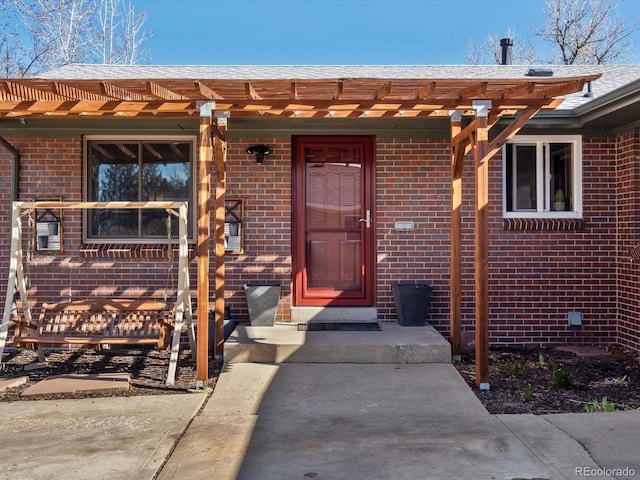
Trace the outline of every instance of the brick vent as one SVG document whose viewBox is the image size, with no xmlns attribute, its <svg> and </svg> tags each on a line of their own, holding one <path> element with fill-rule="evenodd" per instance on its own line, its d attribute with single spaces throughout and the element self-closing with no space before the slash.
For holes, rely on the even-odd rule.
<svg viewBox="0 0 640 480">
<path fill-rule="evenodd" d="M 510 219 L 503 219 L 504 231 L 582 231 L 585 227 L 585 222 L 581 219 L 548 219 L 532 218 Z"/>
<path fill-rule="evenodd" d="M 145 258 L 149 259 L 166 258 L 167 254 L 168 245 L 158 244 L 95 244 L 89 243 L 83 245 L 80 251 L 83 258 Z M 189 259 L 192 260 L 195 256 L 194 248 L 189 247 Z M 177 258 L 179 253 L 178 247 L 174 245 L 173 250 L 174 258 Z"/>
</svg>

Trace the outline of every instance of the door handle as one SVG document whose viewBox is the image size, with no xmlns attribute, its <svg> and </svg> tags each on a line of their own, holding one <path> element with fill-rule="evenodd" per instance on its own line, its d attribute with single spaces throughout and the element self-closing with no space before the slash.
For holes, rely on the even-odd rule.
<svg viewBox="0 0 640 480">
<path fill-rule="evenodd" d="M 366 227 L 366 228 L 370 228 L 371 222 L 371 212 L 370 210 L 366 210 L 366 214 L 365 218 L 362 218 L 357 221 L 360 223 L 364 222 Z"/>
</svg>

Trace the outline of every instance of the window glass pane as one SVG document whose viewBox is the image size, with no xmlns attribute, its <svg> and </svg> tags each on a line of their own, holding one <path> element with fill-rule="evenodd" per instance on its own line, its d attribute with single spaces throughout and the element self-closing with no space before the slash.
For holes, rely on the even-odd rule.
<svg viewBox="0 0 640 480">
<path fill-rule="evenodd" d="M 191 183 L 190 154 L 191 143 L 181 142 L 173 142 L 169 143 L 142 143 L 142 201 L 188 201 Z M 157 210 L 142 211 L 142 236 L 167 236 L 166 212 Z M 178 231 L 178 218 L 172 215 L 171 236 L 177 239 Z"/>
<path fill-rule="evenodd" d="M 306 205 L 307 228 L 313 228 L 331 229 L 354 228 L 360 231 L 360 225 L 358 221 L 361 216 L 361 166 L 360 149 L 348 147 L 325 147 L 321 148 L 308 148 L 305 153 L 307 165 L 306 170 L 307 194 Z"/>
<path fill-rule="evenodd" d="M 516 193 L 515 198 L 516 206 L 516 210 L 537 210 L 537 192 L 536 169 L 536 145 L 517 145 L 515 155 L 515 183 Z"/>
<path fill-rule="evenodd" d="M 549 189 L 551 209 L 555 211 L 565 211 L 571 209 L 572 189 L 572 144 L 568 143 L 554 143 L 549 145 L 550 155 L 550 176 L 551 186 Z"/>
<path fill-rule="evenodd" d="M 526 136 L 516 137 L 504 148 L 504 194 L 505 216 L 513 218 L 521 217 L 526 218 L 544 217 L 555 218 L 566 218 L 570 216 L 560 212 L 570 212 L 581 215 L 580 140 L 580 136 L 561 136 L 539 137 Z"/>
<path fill-rule="evenodd" d="M 87 160 L 88 172 L 87 201 L 187 201 L 191 211 L 192 199 L 192 157 L 193 143 L 189 141 L 139 141 L 98 140 L 87 142 Z M 132 210 L 128 209 L 116 210 L 88 210 L 88 237 L 145 238 L 167 238 L 167 214 L 166 210 Z M 178 238 L 178 217 L 171 215 L 171 237 Z M 188 236 L 193 237 L 191 228 Z"/>
<path fill-rule="evenodd" d="M 89 143 L 89 163 L 91 174 L 89 193 L 89 200 L 102 202 L 111 201 L 138 201 L 138 161 L 137 157 L 138 147 L 136 143 L 93 143 Z M 136 211 L 130 210 L 89 210 L 89 227 L 91 235 L 101 236 L 136 237 L 138 230 L 138 215 Z"/>
</svg>

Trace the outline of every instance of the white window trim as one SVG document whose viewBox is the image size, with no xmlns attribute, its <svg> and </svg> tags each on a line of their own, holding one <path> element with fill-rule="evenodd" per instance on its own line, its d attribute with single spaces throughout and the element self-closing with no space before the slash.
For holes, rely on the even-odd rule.
<svg viewBox="0 0 640 480">
<path fill-rule="evenodd" d="M 87 156 L 88 150 L 87 146 L 89 141 L 113 141 L 117 140 L 128 141 L 159 141 L 166 142 L 175 141 L 192 143 L 191 173 L 192 179 L 191 196 L 193 203 L 190 214 L 188 229 L 189 233 L 193 232 L 193 238 L 188 239 L 190 244 L 195 243 L 196 229 L 195 231 L 196 219 L 196 210 L 197 196 L 197 169 L 196 164 L 198 148 L 197 137 L 193 135 L 83 135 L 83 173 L 82 177 L 83 189 L 83 201 L 89 197 L 88 184 L 88 160 Z M 87 211 L 83 209 L 83 227 L 82 231 L 83 243 L 100 244 L 164 244 L 168 239 L 144 238 L 111 237 L 107 239 L 102 239 L 88 236 L 88 222 Z"/>
<path fill-rule="evenodd" d="M 515 136 L 503 147 L 502 164 L 502 173 L 503 183 L 502 188 L 503 218 L 582 218 L 583 213 L 582 194 L 582 135 L 522 135 Z M 511 212 L 507 211 L 507 164 L 506 148 L 511 144 L 536 145 L 536 174 L 538 179 L 549 178 L 549 172 L 543 172 L 543 145 L 550 143 L 573 143 L 572 168 L 572 191 L 575 192 L 574 211 L 551 211 L 549 199 L 544 197 L 544 186 L 542 182 L 538 182 L 537 189 L 538 211 L 519 211 Z M 550 162 L 546 162 L 547 170 Z M 548 154 L 550 149 L 546 149 Z"/>
</svg>

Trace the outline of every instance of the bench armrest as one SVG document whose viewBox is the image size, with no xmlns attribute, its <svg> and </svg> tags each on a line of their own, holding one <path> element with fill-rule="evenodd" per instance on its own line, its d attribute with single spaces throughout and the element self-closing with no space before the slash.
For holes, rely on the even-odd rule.
<svg viewBox="0 0 640 480">
<path fill-rule="evenodd" d="M 17 328 L 21 329 L 22 328 L 28 328 L 34 330 L 38 328 L 37 324 L 28 321 L 24 319 L 19 318 L 15 318 L 11 320 L 16 324 Z"/>
</svg>

